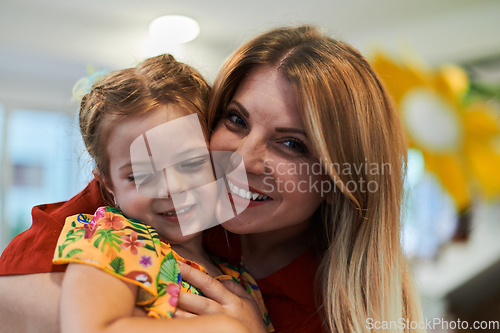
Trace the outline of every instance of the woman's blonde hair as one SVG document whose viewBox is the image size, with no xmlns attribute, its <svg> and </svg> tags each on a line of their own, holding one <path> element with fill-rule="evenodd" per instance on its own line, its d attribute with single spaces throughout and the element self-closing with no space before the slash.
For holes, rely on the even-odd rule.
<svg viewBox="0 0 500 333">
<path fill-rule="evenodd" d="M 419 301 L 413 290 L 412 278 L 400 245 L 400 220 L 407 149 L 403 127 L 394 104 L 381 81 L 361 54 L 349 45 L 325 36 L 313 27 L 303 26 L 295 28 L 281 28 L 261 34 L 236 50 L 225 63 L 214 83 L 208 116 L 209 125 L 213 129 L 241 82 L 252 69 L 263 66 L 275 68 L 293 85 L 309 139 L 334 184 L 329 202 L 322 205 L 322 223 L 318 223 L 325 238 L 325 245 L 316 280 L 322 285 L 320 307 L 325 317 L 325 325 L 331 332 L 354 332 L 377 331 L 368 329 L 371 323 L 386 321 L 394 331 L 410 331 L 402 328 L 399 320 L 420 321 Z"/>
<path fill-rule="evenodd" d="M 104 180 L 109 179 L 109 161 L 106 147 L 108 138 L 113 126 L 122 121 L 151 111 L 162 105 L 176 103 L 180 105 L 189 113 L 196 113 L 207 136 L 208 134 L 206 114 L 211 87 L 199 72 L 187 65 L 177 61 L 169 53 L 144 60 L 137 67 L 120 70 L 111 73 L 99 83 L 94 84 L 90 92 L 83 97 L 80 106 L 79 119 L 80 131 L 87 150 L 94 161 L 97 169 Z M 101 191 L 106 202 L 110 203 L 109 196 L 101 181 Z"/>
</svg>

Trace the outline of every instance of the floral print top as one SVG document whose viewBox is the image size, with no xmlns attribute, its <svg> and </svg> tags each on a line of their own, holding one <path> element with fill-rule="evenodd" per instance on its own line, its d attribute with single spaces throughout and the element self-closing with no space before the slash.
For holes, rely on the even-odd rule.
<svg viewBox="0 0 500 333">
<path fill-rule="evenodd" d="M 120 210 L 115 208 L 106 206 L 98 208 L 93 216 L 88 214 L 79 214 L 68 217 L 58 240 L 53 259 L 53 264 L 65 264 L 74 262 L 92 265 L 129 283 L 135 284 L 139 287 L 136 301 L 136 305 L 144 307 L 150 317 L 157 318 L 172 318 L 176 308 L 181 290 L 202 295 L 198 289 L 181 279 L 178 261 L 183 262 L 207 274 L 206 269 L 192 261 L 180 257 L 176 252 L 172 250 L 169 244 L 161 240 L 155 229 L 134 219 L 127 219 Z M 264 322 L 270 333 L 274 331 L 264 304 L 261 293 L 254 279 L 242 269 L 213 257 L 225 275 L 214 277 L 220 281 L 230 279 L 243 286 L 248 293 L 253 296 L 260 308 Z"/>
</svg>

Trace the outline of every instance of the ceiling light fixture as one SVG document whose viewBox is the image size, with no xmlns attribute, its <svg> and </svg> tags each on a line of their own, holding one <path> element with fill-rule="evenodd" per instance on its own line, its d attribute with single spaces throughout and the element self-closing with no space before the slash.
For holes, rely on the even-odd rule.
<svg viewBox="0 0 500 333">
<path fill-rule="evenodd" d="M 166 16 L 162 16 L 155 19 L 149 24 L 149 33 L 151 40 L 156 43 L 177 44 L 181 44 L 189 42 L 195 39 L 200 34 L 200 27 L 197 21 L 189 17 L 178 15 L 168 15 Z"/>
</svg>

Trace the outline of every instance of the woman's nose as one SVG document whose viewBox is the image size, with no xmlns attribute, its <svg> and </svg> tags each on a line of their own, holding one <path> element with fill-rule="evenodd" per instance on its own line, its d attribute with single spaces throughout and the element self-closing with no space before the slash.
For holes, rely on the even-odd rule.
<svg viewBox="0 0 500 333">
<path fill-rule="evenodd" d="M 264 141 L 255 136 L 248 135 L 241 140 L 238 144 L 238 147 L 234 156 L 240 155 L 243 160 L 247 173 L 251 173 L 259 175 L 265 172 L 265 167 L 264 162 L 266 158 L 267 148 Z M 234 167 L 238 166 L 233 163 L 233 159 L 235 160 L 234 162 L 238 163 L 240 158 L 241 157 L 232 157 L 231 161 Z"/>
</svg>

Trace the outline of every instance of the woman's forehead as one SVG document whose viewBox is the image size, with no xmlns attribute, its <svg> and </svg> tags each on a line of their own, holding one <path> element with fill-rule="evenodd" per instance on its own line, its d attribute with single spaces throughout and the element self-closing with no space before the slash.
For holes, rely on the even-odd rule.
<svg viewBox="0 0 500 333">
<path fill-rule="evenodd" d="M 278 99 L 282 102 L 291 106 L 296 107 L 296 96 L 292 85 L 276 68 L 267 66 L 259 66 L 250 71 L 246 77 L 242 81 L 238 87 L 235 94 L 235 98 L 246 92 L 248 94 L 253 91 L 267 96 L 271 98 Z"/>
<path fill-rule="evenodd" d="M 272 127 L 291 127 L 303 129 L 303 123 L 301 113 L 298 106 L 295 92 L 291 83 L 275 68 L 262 66 L 252 70 L 246 78 L 241 83 L 233 97 L 232 102 L 248 113 L 248 117 L 257 122 L 264 123 Z"/>
</svg>

